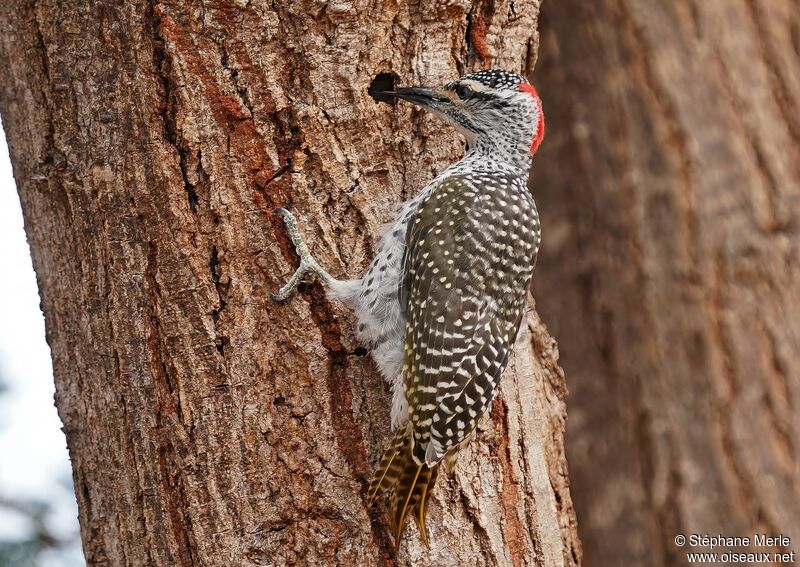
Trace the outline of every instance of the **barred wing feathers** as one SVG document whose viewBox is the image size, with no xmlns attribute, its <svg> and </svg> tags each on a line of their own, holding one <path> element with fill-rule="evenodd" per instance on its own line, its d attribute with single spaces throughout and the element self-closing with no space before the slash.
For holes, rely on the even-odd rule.
<svg viewBox="0 0 800 567">
<path fill-rule="evenodd" d="M 500 377 L 507 363 L 520 325 L 539 241 L 538 215 L 522 178 L 506 174 L 488 173 L 448 177 L 421 202 L 408 231 L 400 295 L 407 319 L 403 375 L 414 439 L 413 458 L 430 466 L 439 462 L 447 452 L 468 437 L 496 394 Z"/>
</svg>

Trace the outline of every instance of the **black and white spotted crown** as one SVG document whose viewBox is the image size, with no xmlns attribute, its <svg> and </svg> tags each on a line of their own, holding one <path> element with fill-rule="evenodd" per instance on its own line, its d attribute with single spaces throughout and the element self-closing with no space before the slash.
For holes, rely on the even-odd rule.
<svg viewBox="0 0 800 567">
<path fill-rule="evenodd" d="M 461 79 L 470 79 L 481 83 L 490 88 L 511 88 L 515 87 L 521 83 L 526 84 L 528 83 L 527 79 L 521 75 L 502 69 L 493 68 L 479 71 L 466 75 Z"/>
</svg>

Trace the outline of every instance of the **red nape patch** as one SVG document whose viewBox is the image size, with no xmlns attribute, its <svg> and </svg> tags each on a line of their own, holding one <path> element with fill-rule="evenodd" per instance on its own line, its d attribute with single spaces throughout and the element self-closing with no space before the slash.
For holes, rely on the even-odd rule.
<svg viewBox="0 0 800 567">
<path fill-rule="evenodd" d="M 520 91 L 529 93 L 535 100 L 538 109 L 539 119 L 536 132 L 533 138 L 531 146 L 531 153 L 535 154 L 539 147 L 544 137 L 544 117 L 541 100 L 534 86 L 526 83 L 519 83 L 518 87 Z"/>
<path fill-rule="evenodd" d="M 538 92 L 533 85 L 526 83 L 519 83 L 518 88 L 524 92 L 528 92 L 532 97 L 539 98 Z"/>
</svg>

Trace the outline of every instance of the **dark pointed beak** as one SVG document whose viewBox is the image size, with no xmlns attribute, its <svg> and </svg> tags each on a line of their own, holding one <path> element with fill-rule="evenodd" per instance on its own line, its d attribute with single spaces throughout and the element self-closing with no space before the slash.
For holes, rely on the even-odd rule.
<svg viewBox="0 0 800 567">
<path fill-rule="evenodd" d="M 426 107 L 435 107 L 437 104 L 449 102 L 449 99 L 444 95 L 430 88 L 420 87 L 402 87 L 392 91 L 385 91 L 378 93 L 382 95 L 390 96 L 411 102 L 418 105 Z"/>
</svg>

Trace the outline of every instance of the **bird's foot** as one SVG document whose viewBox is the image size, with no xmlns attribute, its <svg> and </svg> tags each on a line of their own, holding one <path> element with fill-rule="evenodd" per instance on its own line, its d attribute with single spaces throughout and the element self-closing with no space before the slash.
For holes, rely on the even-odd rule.
<svg viewBox="0 0 800 567">
<path fill-rule="evenodd" d="M 279 302 L 288 299 L 306 275 L 310 273 L 315 274 L 321 278 L 326 284 L 332 281 L 332 277 L 321 267 L 311 254 L 298 228 L 296 218 L 287 210 L 283 208 L 279 208 L 276 212 L 282 215 L 289 235 L 295 247 L 297 253 L 300 257 L 300 265 L 288 281 L 277 293 L 272 295 L 272 299 Z"/>
</svg>

